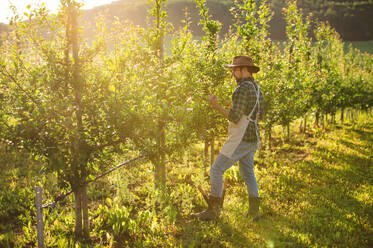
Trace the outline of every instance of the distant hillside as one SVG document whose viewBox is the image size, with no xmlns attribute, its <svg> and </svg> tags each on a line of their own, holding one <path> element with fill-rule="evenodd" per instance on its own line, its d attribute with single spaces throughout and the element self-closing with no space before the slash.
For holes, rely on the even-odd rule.
<svg viewBox="0 0 373 248">
<path fill-rule="evenodd" d="M 355 41 L 373 40 L 373 0 L 336 0 L 332 1 L 326 0 L 298 0 L 298 5 L 307 15 L 311 12 L 314 20 L 327 21 L 334 27 L 344 40 Z M 147 10 L 149 7 L 145 0 L 119 0 L 112 3 L 84 11 L 82 17 L 86 32 L 89 37 L 94 35 L 95 18 L 101 14 L 105 15 L 108 22 L 112 22 L 115 16 L 122 20 L 128 19 L 137 25 L 146 26 L 148 18 Z M 200 17 L 193 1 L 191 0 L 169 0 L 167 3 L 168 20 L 172 23 L 176 29 L 183 25 L 182 21 L 185 15 L 185 7 L 189 11 L 192 23 L 191 28 L 195 35 L 202 35 L 202 30 L 198 25 Z M 232 6 L 234 0 L 207 0 L 207 4 L 210 10 L 211 15 L 222 23 L 222 33 L 225 34 L 233 23 L 233 18 L 229 10 Z M 274 15 L 270 25 L 271 38 L 280 40 L 286 39 L 285 26 L 285 21 L 282 14 L 282 10 L 286 5 L 286 0 L 273 0 L 271 1 L 274 12 Z M 7 28 L 3 25 L 0 25 L 0 33 Z M 262 0 L 254 0 L 259 2 Z"/>
<path fill-rule="evenodd" d="M 337 0 L 333 1 L 327 0 L 298 0 L 298 6 L 307 14 L 312 13 L 314 20 L 328 21 L 341 35 L 344 40 L 373 40 L 373 0 Z M 146 20 L 148 4 L 143 0 L 120 0 L 107 5 L 98 7 L 87 11 L 83 17 L 91 22 L 100 13 L 106 12 L 109 17 L 117 16 L 121 19 L 128 19 L 139 25 L 146 26 Z M 184 17 L 184 9 L 187 7 L 191 14 L 192 26 L 192 31 L 197 35 L 201 34 L 202 30 L 198 25 L 199 19 L 198 12 L 192 0 L 169 0 L 167 5 L 169 20 L 176 27 L 180 26 Z M 208 6 L 212 15 L 223 24 L 222 33 L 225 33 L 233 23 L 232 16 L 229 10 L 232 6 L 234 0 L 207 0 Z M 274 15 L 270 25 L 271 37 L 274 39 L 286 39 L 285 28 L 285 21 L 282 14 L 282 10 L 286 5 L 286 0 L 272 0 L 272 6 L 274 11 Z M 262 0 L 255 0 L 259 2 Z"/>
<path fill-rule="evenodd" d="M 147 12 L 150 6 L 145 0 L 120 0 L 109 4 L 101 6 L 86 11 L 83 15 L 83 19 L 86 24 L 94 23 L 95 18 L 101 14 L 105 16 L 109 22 L 113 21 L 115 16 L 122 20 L 128 19 L 134 23 L 135 25 L 146 26 L 149 20 L 148 14 Z M 195 7 L 195 3 L 191 0 L 171 0 L 167 2 L 167 7 L 168 21 L 172 23 L 175 28 L 177 29 L 183 25 L 182 21 L 185 19 L 185 10 L 188 10 L 191 20 L 191 28 L 194 34 L 198 36 L 203 34 L 201 28 L 198 24 L 200 19 L 199 14 L 199 10 Z M 232 1 L 207 0 L 207 4 L 210 10 L 209 11 L 212 16 L 223 24 L 222 29 L 222 33 L 226 33 L 231 25 L 233 24 L 233 17 L 228 9 L 233 5 L 228 4 Z"/>
<path fill-rule="evenodd" d="M 298 0 L 298 6 L 303 9 L 306 14 L 311 13 L 315 19 L 323 21 L 328 21 L 336 30 L 344 40 L 354 41 L 363 40 L 373 40 L 373 0 Z M 276 0 L 284 5 L 284 0 Z M 276 13 L 278 16 L 278 8 Z"/>
</svg>

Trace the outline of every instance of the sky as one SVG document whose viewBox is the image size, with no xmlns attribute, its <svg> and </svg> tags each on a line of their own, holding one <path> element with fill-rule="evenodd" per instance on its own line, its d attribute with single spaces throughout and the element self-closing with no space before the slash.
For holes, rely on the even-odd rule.
<svg viewBox="0 0 373 248">
<path fill-rule="evenodd" d="M 12 12 L 10 8 L 11 3 L 16 6 L 18 14 L 19 13 L 27 12 L 27 8 L 26 7 L 27 5 L 31 5 L 31 9 L 41 5 L 40 4 L 44 2 L 47 9 L 53 13 L 56 13 L 59 8 L 60 4 L 60 0 L 0 0 L 0 23 L 4 23 L 8 24 L 9 22 L 9 18 L 12 14 Z M 112 2 L 116 0 L 77 0 L 85 5 L 83 7 L 82 9 L 88 9 L 101 5 L 107 4 Z"/>
</svg>

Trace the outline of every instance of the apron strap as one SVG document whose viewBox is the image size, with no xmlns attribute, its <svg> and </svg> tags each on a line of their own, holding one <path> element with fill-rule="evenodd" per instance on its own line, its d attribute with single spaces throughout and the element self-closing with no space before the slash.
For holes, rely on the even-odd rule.
<svg viewBox="0 0 373 248">
<path fill-rule="evenodd" d="M 253 113 L 256 108 L 257 105 L 258 107 L 258 113 L 260 110 L 260 89 L 259 85 L 257 85 L 258 89 L 256 91 L 255 84 L 254 86 L 253 82 L 249 81 L 252 85 L 256 94 L 256 102 L 248 117 L 248 118 L 250 122 L 254 122 L 255 126 L 256 133 L 257 139 L 257 147 L 259 150 L 260 146 L 260 140 L 258 124 L 258 120 L 256 119 L 254 120 L 251 118 Z"/>
<path fill-rule="evenodd" d="M 252 85 L 256 94 L 256 100 L 255 104 L 248 117 L 251 122 L 256 122 L 257 120 L 254 121 L 251 117 L 254 112 L 256 108 L 257 105 L 258 107 L 258 112 L 260 108 L 260 88 L 257 84 L 258 90 L 256 90 L 255 85 L 250 81 L 249 81 Z"/>
</svg>

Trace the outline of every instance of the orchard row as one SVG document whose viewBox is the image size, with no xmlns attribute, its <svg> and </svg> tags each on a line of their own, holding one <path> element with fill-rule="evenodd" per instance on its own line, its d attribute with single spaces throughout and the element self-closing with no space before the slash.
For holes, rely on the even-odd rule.
<svg viewBox="0 0 373 248">
<path fill-rule="evenodd" d="M 75 230 L 79 235 L 88 234 L 86 188 L 81 183 L 106 169 L 115 156 L 126 151 L 145 154 L 154 166 L 155 184 L 163 187 L 166 183 L 166 160 L 178 159 L 190 145 L 201 141 L 213 147 L 215 137 L 226 135 L 227 122 L 207 104 L 207 95 L 217 94 L 222 104 L 229 101 L 235 86 L 230 74 L 222 65 L 229 63 L 235 55 L 249 54 L 261 69 L 255 76 L 265 98 L 265 115 L 261 123 L 267 142 L 275 125 L 288 126 L 295 120 L 312 116 L 317 123 L 327 114 L 334 116 L 338 110 L 343 113 L 346 109 L 370 109 L 373 102 L 373 57 L 351 48 L 346 52 L 340 36 L 327 24 L 315 23 L 314 39 L 310 37 L 311 19 L 303 16 L 295 1 L 288 1 L 288 6 L 284 11 L 287 24 L 287 41 L 277 42 L 269 39 L 269 24 L 272 14 L 268 1 L 241 1 L 231 10 L 235 17 L 235 24 L 228 35 L 219 37 L 221 24 L 210 16 L 205 0 L 195 0 L 201 16 L 200 23 L 205 33 L 201 39 L 194 37 L 189 28 L 190 24 L 189 12 L 185 12 L 185 27 L 180 30 L 173 30 L 171 24 L 166 21 L 165 0 L 153 0 L 149 16 L 154 23 L 145 29 L 119 20 L 106 27 L 103 20 L 97 20 L 97 34 L 92 44 L 84 41 L 78 22 L 79 4 L 72 0 L 61 1 L 62 8 L 57 15 L 51 15 L 43 8 L 33 10 L 28 16 L 28 21 L 20 21 L 20 16 L 14 15 L 11 33 L 1 42 L 0 75 L 0 141 L 10 149 L 20 149 L 27 150 L 39 159 L 44 172 L 57 174 L 60 188 L 70 188 L 75 192 L 76 222 Z M 170 40 L 165 48 L 165 37 Z"/>
</svg>

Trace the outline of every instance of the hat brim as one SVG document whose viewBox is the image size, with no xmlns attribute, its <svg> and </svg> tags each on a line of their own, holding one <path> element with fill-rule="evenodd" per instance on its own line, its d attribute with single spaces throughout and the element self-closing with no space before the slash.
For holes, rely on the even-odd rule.
<svg viewBox="0 0 373 248">
<path fill-rule="evenodd" d="M 260 68 L 256 66 L 246 65 L 234 65 L 224 64 L 223 66 L 227 68 L 243 67 L 247 67 L 249 71 L 249 72 L 256 73 L 261 70 L 260 69 Z"/>
</svg>

